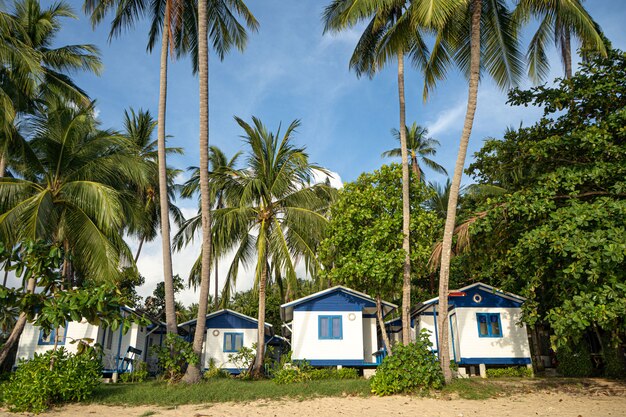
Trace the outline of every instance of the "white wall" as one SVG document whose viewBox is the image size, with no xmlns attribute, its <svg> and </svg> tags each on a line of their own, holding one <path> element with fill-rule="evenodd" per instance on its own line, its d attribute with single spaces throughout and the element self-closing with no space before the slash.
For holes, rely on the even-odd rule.
<svg viewBox="0 0 626 417">
<path fill-rule="evenodd" d="M 210 359 L 214 360 L 215 366 L 222 368 L 236 368 L 237 366 L 233 363 L 229 361 L 229 355 L 236 354 L 236 352 L 224 352 L 224 333 L 243 333 L 243 346 L 252 349 L 253 344 L 257 344 L 258 330 L 256 329 L 237 329 L 211 328 L 207 328 L 204 344 L 204 353 L 202 362 L 204 368 L 209 368 Z M 216 336 L 212 335 L 215 329 L 220 333 Z"/>
<path fill-rule="evenodd" d="M 121 345 L 119 344 L 120 336 L 120 328 L 113 331 L 113 340 L 111 345 L 111 349 L 107 349 L 106 346 L 103 346 L 103 364 L 104 368 L 110 370 L 115 369 L 118 363 L 118 345 L 119 347 L 119 357 L 124 357 L 129 346 L 142 350 L 142 354 L 138 359 L 142 360 L 145 347 L 145 340 L 146 328 L 142 327 L 142 332 L 138 323 L 133 323 L 128 331 L 121 336 Z M 98 343 L 102 343 L 102 335 L 106 328 L 103 328 L 102 332 L 99 333 Z"/>
<path fill-rule="evenodd" d="M 352 360 L 364 360 L 364 349 L 363 320 L 362 313 L 358 311 L 342 311 L 338 312 L 326 311 L 294 311 L 292 326 L 292 359 L 301 360 L 339 360 L 343 359 Z M 319 315 L 331 315 L 342 316 L 342 332 L 343 338 L 339 340 L 318 340 L 318 319 Z M 355 320 L 349 320 L 350 313 L 355 315 Z"/>
<path fill-rule="evenodd" d="M 417 333 L 418 333 L 425 329 L 429 332 L 429 339 L 432 345 L 432 349 L 437 350 L 437 344 L 436 340 L 435 331 L 434 316 L 430 315 L 420 315 L 416 323 L 417 327 Z"/>
<path fill-rule="evenodd" d="M 378 343 L 376 318 L 363 318 L 363 342 L 364 362 L 370 362 L 375 363 L 376 357 L 372 355 L 379 350 Z"/>
<path fill-rule="evenodd" d="M 41 354 L 53 349 L 55 345 L 38 345 L 40 331 L 40 327 L 27 322 L 19 341 L 16 359 L 32 359 L 35 353 Z M 97 342 L 98 327 L 90 324 L 84 320 L 80 322 L 68 322 L 65 341 L 63 345 L 59 344 L 58 347 L 63 346 L 68 352 L 76 353 L 78 345 L 69 342 L 77 339 L 90 338 Z"/>
<path fill-rule="evenodd" d="M 521 308 L 497 308 L 491 307 L 489 308 L 456 308 L 458 330 L 463 358 L 525 358 L 530 357 L 530 351 L 527 332 L 525 325 L 518 325 L 521 319 Z M 479 337 L 476 313 L 500 313 L 503 338 Z"/>
</svg>

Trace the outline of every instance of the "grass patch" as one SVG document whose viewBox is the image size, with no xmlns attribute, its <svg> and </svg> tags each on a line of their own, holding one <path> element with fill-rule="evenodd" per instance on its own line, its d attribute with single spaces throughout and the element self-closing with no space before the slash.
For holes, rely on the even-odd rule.
<svg viewBox="0 0 626 417">
<path fill-rule="evenodd" d="M 139 417 L 147 417 L 157 414 L 157 412 L 149 410 L 150 411 L 147 411 L 141 414 Z"/>
<path fill-rule="evenodd" d="M 507 395 L 508 391 L 506 385 L 495 381 L 491 381 L 474 378 L 469 379 L 455 379 L 444 387 L 440 392 L 445 396 L 457 396 L 463 399 L 476 400 L 483 400 Z"/>
<path fill-rule="evenodd" d="M 282 385 L 278 385 L 269 380 L 259 381 L 245 381 L 230 379 L 219 379 L 191 385 L 180 384 L 176 385 L 170 385 L 160 382 L 151 382 L 128 384 L 102 384 L 94 394 L 91 401 L 95 403 L 114 405 L 158 405 L 165 406 L 233 401 L 238 402 L 254 401 L 260 399 L 274 399 L 289 398 L 304 399 L 318 397 L 341 396 L 363 396 L 370 395 L 369 381 L 363 379 L 314 381 Z"/>
</svg>

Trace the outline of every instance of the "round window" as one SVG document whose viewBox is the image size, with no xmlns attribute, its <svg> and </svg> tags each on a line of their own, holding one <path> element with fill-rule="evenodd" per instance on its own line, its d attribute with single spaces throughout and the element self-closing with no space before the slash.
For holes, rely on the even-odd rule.
<svg viewBox="0 0 626 417">
<path fill-rule="evenodd" d="M 215 335 L 216 337 L 219 336 L 220 333 L 219 330 L 215 329 L 215 331 L 214 329 L 212 333 L 214 337 Z"/>
<path fill-rule="evenodd" d="M 482 296 L 479 294 L 475 294 L 473 297 L 473 301 L 477 303 L 481 303 L 482 301 Z"/>
<path fill-rule="evenodd" d="M 354 313 L 350 313 L 348 316 L 348 318 L 350 321 L 354 321 L 356 319 L 356 315 Z"/>
</svg>

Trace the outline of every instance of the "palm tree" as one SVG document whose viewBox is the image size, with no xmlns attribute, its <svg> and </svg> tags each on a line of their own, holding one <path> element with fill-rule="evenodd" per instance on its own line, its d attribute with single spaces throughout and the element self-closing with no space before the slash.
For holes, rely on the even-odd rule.
<svg viewBox="0 0 626 417">
<path fill-rule="evenodd" d="M 410 154 L 410 164 L 417 181 L 424 181 L 424 173 L 422 168 L 419 163 L 419 159 L 425 165 L 433 171 L 447 175 L 445 168 L 428 157 L 436 155 L 436 147 L 441 146 L 438 140 L 428 137 L 428 129 L 418 125 L 414 122 L 411 127 L 405 126 L 407 147 Z M 401 156 L 401 148 L 394 148 L 383 153 L 381 157 L 397 157 Z M 401 142 L 400 131 L 394 128 L 391 132 L 393 137 L 399 142 Z"/>
<path fill-rule="evenodd" d="M 510 13 L 503 0 L 467 0 L 454 10 L 437 34 L 425 72 L 424 97 L 437 81 L 445 77 L 447 70 L 454 61 L 469 78 L 469 88 L 467 109 L 448 201 L 442 246 L 439 288 L 439 357 L 446 381 L 450 381 L 452 376 L 449 366 L 448 321 L 448 295 L 449 273 L 453 233 L 455 226 L 457 205 L 463 169 L 477 105 L 477 97 L 481 68 L 487 70 L 501 88 L 507 88 L 517 82 L 521 76 L 523 65 L 518 47 L 517 34 Z"/>
<path fill-rule="evenodd" d="M 326 8 L 324 14 L 325 31 L 339 31 L 353 26 L 362 21 L 369 21 L 354 51 L 350 61 L 350 67 L 355 70 L 358 77 L 364 73 L 371 77 L 394 58 L 397 60 L 400 139 L 400 153 L 402 158 L 403 232 L 403 249 L 405 253 L 403 272 L 402 320 L 403 325 L 402 340 L 405 345 L 410 342 L 410 294 L 411 290 L 410 239 L 409 168 L 406 131 L 404 72 L 404 56 L 409 53 L 416 65 L 424 65 L 427 59 L 427 49 L 422 36 L 422 28 L 413 24 L 417 18 L 405 0 L 372 1 L 368 0 L 334 0 Z"/>
<path fill-rule="evenodd" d="M 281 270 L 294 289 L 297 285 L 295 259 L 303 259 L 308 272 L 313 276 L 317 271 L 316 249 L 328 221 L 324 215 L 334 194 L 331 188 L 324 183 L 311 185 L 314 171 L 328 173 L 324 169 L 310 162 L 304 148 L 298 148 L 292 144 L 292 136 L 300 123 L 296 120 L 289 125 L 284 134 L 279 130 L 275 133 L 269 132 L 258 118 L 252 117 L 252 125 L 239 118 L 235 119 L 245 132 L 243 138 L 249 148 L 246 168 L 238 170 L 225 170 L 223 177 L 224 186 L 228 188 L 229 203 L 226 208 L 214 210 L 214 226 L 221 246 L 235 248 L 235 256 L 228 275 L 236 277 L 239 265 L 255 265 L 255 287 L 259 294 L 258 334 L 256 355 L 252 372 L 254 376 L 262 376 L 265 350 L 265 299 L 270 265 Z"/>
<path fill-rule="evenodd" d="M 8 47 L 7 56 L 11 58 L 9 65 L 2 65 L 1 90 L 7 94 L 7 101 L 2 103 L 6 106 L 2 120 L 5 140 L 0 144 L 0 177 L 4 175 L 7 162 L 7 152 L 11 146 L 23 147 L 22 139 L 14 125 L 15 116 L 19 113 L 34 111 L 38 103 L 44 102 L 51 96 L 58 96 L 68 100 L 88 105 L 89 101 L 87 94 L 72 81 L 67 72 L 81 70 L 99 74 L 102 67 L 97 47 L 88 44 L 68 45 L 53 47 L 55 38 L 60 30 L 62 18 L 77 18 L 70 6 L 62 0 L 43 10 L 38 0 L 20 0 L 14 2 L 14 13 L 0 18 L 0 26 L 5 22 L 5 30 L 0 30 L 0 36 Z"/>
<path fill-rule="evenodd" d="M 560 53 L 566 78 L 571 79 L 572 73 L 571 40 L 572 36 L 578 39 L 586 52 L 594 51 L 606 56 L 606 49 L 599 26 L 584 8 L 581 0 L 555 0 L 551 1 L 539 0 L 519 0 L 514 13 L 514 19 L 520 23 L 526 23 L 532 18 L 538 19 L 540 23 L 529 45 L 527 56 L 529 68 L 529 75 L 534 82 L 540 82 L 548 75 L 549 67 L 549 62 L 546 56 L 546 50 L 548 42 L 554 42 Z"/>
<path fill-rule="evenodd" d="M 242 154 L 240 150 L 229 159 L 219 147 L 211 144 L 209 152 L 209 161 L 211 185 L 210 186 L 212 209 L 222 209 L 226 207 L 227 195 L 223 182 L 217 180 L 223 171 L 232 172 L 235 168 L 238 160 Z M 192 242 L 198 230 L 201 226 L 201 209 L 196 216 L 179 223 L 179 230 L 173 238 L 174 248 L 178 250 Z M 212 253 L 211 258 L 214 269 L 214 281 L 215 285 L 214 292 L 214 308 L 217 309 L 219 304 L 219 282 L 218 269 L 219 259 L 224 254 L 219 245 L 215 243 L 215 236 L 212 236 Z M 187 170 L 192 172 L 191 178 L 180 187 L 180 195 L 184 198 L 192 198 L 199 190 L 199 167 L 191 167 Z M 189 286 L 196 288 L 200 285 L 201 254 L 194 264 L 189 275 Z M 225 290 L 230 287 L 230 283 L 226 282 L 224 286 Z M 226 299 L 229 294 L 226 290 Z"/>
<path fill-rule="evenodd" d="M 85 0 L 84 7 L 85 11 L 91 14 L 91 20 L 94 26 L 102 21 L 110 9 L 115 9 L 115 15 L 112 22 L 109 39 L 120 35 L 123 29 L 132 27 L 140 16 L 148 15 L 151 23 L 147 50 L 151 52 L 157 43 L 159 35 L 161 36 L 159 91 L 157 142 L 158 164 L 159 196 L 168 196 L 168 181 L 166 155 L 166 131 L 165 127 L 166 117 L 167 82 L 168 57 L 170 44 L 175 45 L 179 52 L 188 50 L 189 44 L 175 42 L 175 37 L 184 38 L 180 34 L 189 32 L 193 33 L 193 29 L 181 24 L 190 22 L 182 17 L 189 15 L 189 10 L 195 7 L 193 1 L 183 0 L 158 0 L 154 1 L 144 0 Z M 166 197 L 159 199 L 160 209 L 163 267 L 166 301 L 166 318 L 167 332 L 177 334 L 177 326 L 171 253 L 169 211 L 169 202 Z M 191 34 L 188 39 L 194 40 Z"/>
<path fill-rule="evenodd" d="M 160 226 L 160 218 L 158 184 L 158 164 L 157 141 L 152 139 L 153 133 L 157 125 L 149 111 L 140 110 L 136 113 L 131 107 L 130 111 L 124 111 L 124 136 L 135 145 L 135 151 L 138 157 L 145 161 L 149 169 L 149 182 L 144 186 L 135 184 L 131 185 L 131 191 L 138 197 L 130 201 L 137 207 L 131 207 L 127 216 L 127 233 L 136 236 L 140 241 L 133 261 L 137 263 L 143 244 L 152 241 L 157 237 Z M 167 172 L 168 178 L 168 194 L 170 215 L 177 221 L 182 222 L 183 217 L 179 208 L 171 202 L 175 197 L 174 179 L 181 171 L 176 169 L 168 168 Z M 166 147 L 166 154 L 183 154 L 182 148 L 172 147 Z"/>
<path fill-rule="evenodd" d="M 225 54 L 235 45 L 240 51 L 245 48 L 247 37 L 245 29 L 235 18 L 235 13 L 245 20 L 249 29 L 256 30 L 259 24 L 242 0 L 217 0 L 208 2 L 198 1 L 198 60 L 200 111 L 199 145 L 200 149 L 200 185 L 202 228 L 202 256 L 198 319 L 193 344 L 194 352 L 200 357 L 205 336 L 205 318 L 208 307 L 212 246 L 211 237 L 211 203 L 208 174 L 209 168 L 209 115 L 208 78 L 209 74 L 208 57 L 208 25 L 211 25 L 211 36 L 214 47 L 219 56 L 223 60 Z M 183 379 L 186 382 L 198 382 L 201 377 L 199 362 L 196 366 L 189 366 Z"/>
</svg>

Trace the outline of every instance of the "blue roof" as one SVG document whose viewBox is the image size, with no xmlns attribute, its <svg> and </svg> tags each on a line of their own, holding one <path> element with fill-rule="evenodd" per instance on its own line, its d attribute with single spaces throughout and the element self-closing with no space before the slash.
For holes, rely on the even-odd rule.
<svg viewBox="0 0 626 417">
<path fill-rule="evenodd" d="M 451 292 L 462 293 L 457 296 L 449 296 L 449 303 L 450 307 L 478 307 L 476 308 L 491 307 L 512 308 L 521 307 L 525 300 L 523 297 L 497 289 L 489 285 L 478 282 Z M 439 298 L 435 297 L 420 304 L 414 313 L 418 313 L 429 307 L 439 302 Z"/>
<path fill-rule="evenodd" d="M 258 326 L 258 320 L 240 313 L 228 309 L 224 309 L 206 315 L 206 328 L 239 329 L 256 329 Z M 196 319 L 185 322 L 179 325 L 179 327 L 191 326 L 195 326 L 197 319 Z M 272 327 L 272 325 L 266 322 L 266 327 Z"/>
</svg>

